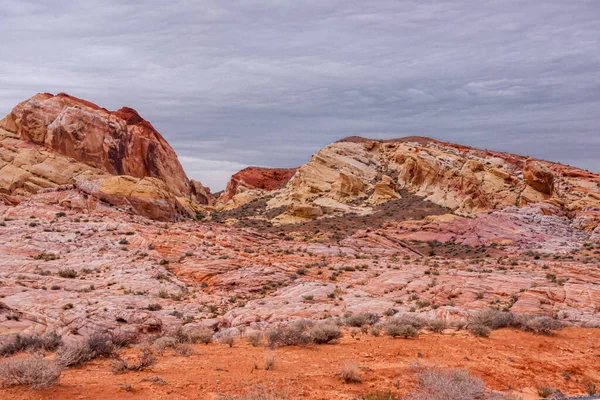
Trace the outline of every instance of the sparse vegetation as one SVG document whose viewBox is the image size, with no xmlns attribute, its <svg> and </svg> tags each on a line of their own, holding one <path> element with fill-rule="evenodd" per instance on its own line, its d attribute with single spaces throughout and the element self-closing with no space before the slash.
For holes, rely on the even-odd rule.
<svg viewBox="0 0 600 400">
<path fill-rule="evenodd" d="M 271 328 L 267 333 L 267 340 L 270 347 L 304 345 L 309 344 L 312 340 L 312 339 L 307 330 L 311 324 L 307 321 L 302 320 L 285 325 L 282 325 L 278 327 Z"/>
<path fill-rule="evenodd" d="M 26 359 L 13 359 L 5 361 L 0 365 L 0 377 L 4 386 L 8 386 L 21 385 L 28 386 L 32 389 L 42 389 L 51 387 L 58 383 L 62 370 L 61 366 L 55 361 L 45 359 L 40 356 L 36 356 Z"/>
<path fill-rule="evenodd" d="M 321 344 L 328 343 L 332 341 L 342 337 L 342 332 L 340 328 L 334 323 L 330 321 L 324 321 L 315 324 L 310 331 L 310 335 L 314 343 Z"/>
<path fill-rule="evenodd" d="M 358 367 L 354 364 L 348 363 L 343 366 L 342 370 L 336 375 L 344 382 L 347 383 L 361 383 L 362 379 Z"/>
<path fill-rule="evenodd" d="M 113 373 L 117 374 L 121 374 L 130 371 L 138 371 L 145 370 L 156 364 L 157 360 L 155 356 L 147 349 L 143 349 L 139 354 L 136 360 L 128 360 L 120 357 L 116 359 L 111 362 L 111 369 Z"/>
<path fill-rule="evenodd" d="M 53 332 L 52 332 L 41 335 L 25 336 L 17 335 L 14 340 L 5 344 L 0 347 L 0 357 L 4 357 L 13 355 L 19 352 L 26 351 L 30 352 L 35 351 L 53 351 L 63 344 L 60 336 Z"/>
</svg>

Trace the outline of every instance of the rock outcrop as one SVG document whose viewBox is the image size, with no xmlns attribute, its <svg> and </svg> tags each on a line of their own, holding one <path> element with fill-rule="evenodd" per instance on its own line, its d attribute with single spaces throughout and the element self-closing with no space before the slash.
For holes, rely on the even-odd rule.
<svg viewBox="0 0 600 400">
<path fill-rule="evenodd" d="M 538 192 L 550 195 L 554 192 L 554 176 L 551 171 L 539 162 L 528 159 L 525 163 L 523 170 L 523 176 L 527 184 Z"/>
<path fill-rule="evenodd" d="M 276 168 L 248 167 L 233 175 L 218 200 L 218 204 L 226 209 L 238 207 L 251 201 L 269 192 L 279 189 L 285 185 L 296 172 L 296 168 Z"/>
<path fill-rule="evenodd" d="M 353 137 L 328 145 L 314 155 L 308 163 L 301 166 L 291 180 L 268 201 L 268 208 L 274 208 L 299 204 L 320 206 L 324 211 L 324 217 L 343 215 L 347 213 L 369 214 L 374 212 L 375 206 L 399 198 L 399 190 L 405 190 L 437 204 L 451 209 L 459 215 L 472 216 L 484 211 L 496 210 L 511 206 L 523 206 L 534 203 L 543 202 L 558 205 L 576 215 L 600 208 L 600 176 L 580 170 L 541 160 L 535 160 L 513 154 L 482 150 L 420 137 L 411 137 L 382 141 Z M 588 230 L 596 226 L 581 222 Z"/>
<path fill-rule="evenodd" d="M 135 212 L 154 218 L 173 219 L 193 212 L 192 204 L 207 205 L 212 201 L 210 191 L 199 183 L 188 179 L 173 149 L 157 131 L 133 109 L 125 107 L 113 112 L 109 111 L 89 102 L 61 93 L 55 96 L 46 93 L 36 95 L 16 106 L 0 123 L 0 193 L 14 195 L 29 196 L 43 189 L 55 188 L 62 185 L 79 183 L 80 187 L 98 187 L 92 194 L 118 205 L 129 204 Z"/>
</svg>

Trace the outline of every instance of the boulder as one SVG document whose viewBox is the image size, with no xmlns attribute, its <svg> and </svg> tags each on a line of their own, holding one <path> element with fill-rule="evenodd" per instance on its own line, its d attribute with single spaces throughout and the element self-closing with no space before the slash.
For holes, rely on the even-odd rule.
<svg viewBox="0 0 600 400">
<path fill-rule="evenodd" d="M 551 195 L 554 190 L 554 176 L 551 171 L 542 164 L 542 163 L 528 159 L 525 163 L 523 170 L 523 177 L 527 184 L 535 190 L 544 194 Z"/>
</svg>

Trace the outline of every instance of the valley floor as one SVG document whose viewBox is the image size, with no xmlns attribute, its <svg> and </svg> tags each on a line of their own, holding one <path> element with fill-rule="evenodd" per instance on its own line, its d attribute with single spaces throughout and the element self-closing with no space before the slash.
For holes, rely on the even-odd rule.
<svg viewBox="0 0 600 400">
<path fill-rule="evenodd" d="M 493 331 L 489 338 L 477 338 L 463 331 L 446 330 L 443 334 L 424 333 L 415 339 L 392 339 L 388 337 L 376 337 L 346 330 L 343 338 L 336 344 L 301 347 L 284 347 L 274 350 L 252 346 L 244 339 L 236 339 L 232 347 L 219 343 L 193 345 L 195 354 L 185 357 L 167 351 L 149 371 L 112 374 L 109 360 L 96 360 L 81 367 L 67 370 L 61 378 L 59 385 L 47 390 L 33 391 L 23 388 L 0 389 L 0 398 L 17 400 L 34 399 L 171 399 L 225 399 L 243 394 L 257 385 L 276 388 L 288 394 L 290 399 L 352 399 L 380 390 L 400 395 L 408 393 L 416 384 L 415 363 L 445 367 L 463 367 L 483 379 L 488 387 L 498 391 L 512 391 L 526 400 L 538 398 L 537 393 L 539 387 L 553 387 L 568 395 L 583 395 L 589 382 L 600 382 L 600 329 L 563 328 L 554 336 L 542 336 L 511 329 Z M 348 362 L 358 367 L 362 383 L 354 384 L 343 383 L 336 375 Z M 274 360 L 274 368 L 265 371 L 265 361 L 270 358 Z M 166 383 L 160 384 L 143 379 L 161 377 Z M 129 349 L 125 353 L 136 354 L 138 349 Z"/>
</svg>

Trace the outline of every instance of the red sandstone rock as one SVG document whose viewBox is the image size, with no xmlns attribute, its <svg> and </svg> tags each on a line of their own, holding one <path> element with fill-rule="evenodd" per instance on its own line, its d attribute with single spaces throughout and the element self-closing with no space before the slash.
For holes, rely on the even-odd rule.
<svg viewBox="0 0 600 400">
<path fill-rule="evenodd" d="M 189 197 L 196 193 L 181 166 L 173 149 L 148 121 L 144 120 L 135 110 L 127 107 L 111 112 L 92 103 L 63 93 L 54 96 L 43 92 L 17 105 L 0 123 L 0 129 L 16 134 L 23 140 L 42 146 L 52 152 L 64 155 L 113 175 L 127 175 L 138 178 L 153 177 L 163 180 L 175 195 Z M 209 201 L 205 193 L 198 193 L 198 202 L 205 204 Z"/>
<path fill-rule="evenodd" d="M 287 183 L 296 172 L 296 168 L 275 168 L 247 167 L 232 176 L 219 200 L 221 202 L 225 204 L 241 191 L 256 189 L 267 192 L 281 188 Z"/>
<path fill-rule="evenodd" d="M 523 169 L 523 176 L 529 186 L 542 193 L 550 195 L 554 190 L 554 175 L 545 166 L 538 162 L 528 159 Z"/>
</svg>

